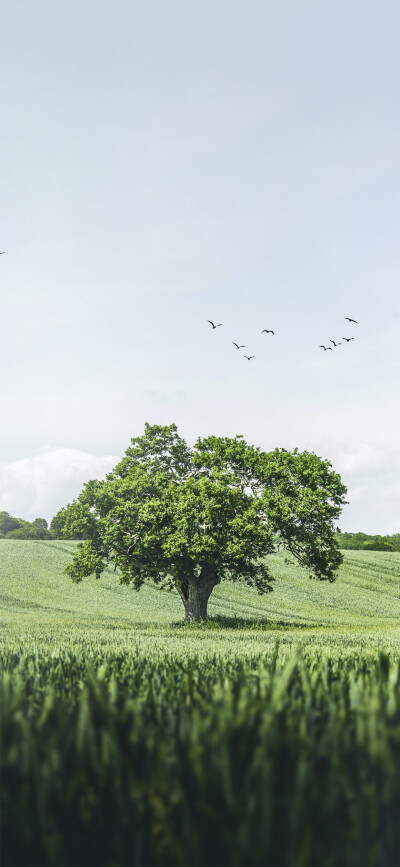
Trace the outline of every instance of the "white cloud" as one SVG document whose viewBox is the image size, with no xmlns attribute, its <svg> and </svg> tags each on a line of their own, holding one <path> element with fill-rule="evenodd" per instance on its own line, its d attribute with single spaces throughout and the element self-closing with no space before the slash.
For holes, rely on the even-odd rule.
<svg viewBox="0 0 400 867">
<path fill-rule="evenodd" d="M 384 445 L 365 442 L 358 443 L 339 443 L 325 442 L 311 446 L 316 453 L 329 458 L 334 468 L 341 476 L 348 489 L 347 499 L 349 504 L 344 507 L 339 523 L 342 530 L 382 534 L 400 533 L 400 448 L 391 448 Z"/>
<path fill-rule="evenodd" d="M 393 463 L 393 456 L 389 457 L 388 450 L 382 447 L 373 446 L 366 443 L 362 443 L 357 448 L 351 448 L 347 451 L 339 451 L 338 458 L 338 462 L 341 472 L 352 474 L 359 473 L 374 474 L 378 470 L 384 470 L 388 463 Z M 397 456 L 397 461 L 399 460 L 399 456 Z"/>
<path fill-rule="evenodd" d="M 0 467 L 0 509 L 27 520 L 32 520 L 36 517 L 45 517 L 49 520 L 62 507 L 77 497 L 86 481 L 92 478 L 102 478 L 120 459 L 115 456 L 105 455 L 101 456 L 70 448 L 56 448 L 28 458 L 5 464 Z"/>
</svg>

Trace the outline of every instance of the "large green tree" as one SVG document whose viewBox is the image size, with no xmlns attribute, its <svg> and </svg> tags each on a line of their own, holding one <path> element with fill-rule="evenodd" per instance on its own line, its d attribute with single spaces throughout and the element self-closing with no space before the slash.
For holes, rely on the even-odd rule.
<svg viewBox="0 0 400 867">
<path fill-rule="evenodd" d="M 334 526 L 345 500 L 346 489 L 329 462 L 312 453 L 277 449 L 268 453 L 247 444 L 241 436 L 230 438 L 209 437 L 198 440 L 192 450 L 179 435 L 176 426 L 146 425 L 144 435 L 133 439 L 123 458 L 105 480 L 88 482 L 77 499 L 66 511 L 62 535 L 85 538 L 65 571 L 76 582 L 94 572 L 98 578 L 110 560 L 118 567 L 121 583 L 132 583 L 138 590 L 147 579 L 176 588 L 183 603 L 187 621 L 206 617 L 208 600 L 214 587 L 224 579 L 243 579 L 261 593 L 270 591 L 272 578 L 264 558 L 282 544 L 316 579 L 333 581 L 342 558 L 335 537 Z"/>
</svg>

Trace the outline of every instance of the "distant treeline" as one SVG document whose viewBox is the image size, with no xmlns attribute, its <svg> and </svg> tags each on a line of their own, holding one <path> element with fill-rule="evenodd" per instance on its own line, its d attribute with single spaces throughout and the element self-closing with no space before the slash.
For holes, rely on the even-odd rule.
<svg viewBox="0 0 400 867">
<path fill-rule="evenodd" d="M 45 518 L 36 518 L 31 523 L 25 520 L 11 516 L 7 511 L 0 511 L 0 538 L 23 539 L 83 539 L 88 537 L 81 532 L 79 536 L 73 534 L 69 528 L 69 519 L 79 509 L 79 505 L 74 503 L 62 508 L 51 521 L 50 528 Z M 370 535 L 363 533 L 343 533 L 338 529 L 336 535 L 339 547 L 343 549 L 378 551 L 400 551 L 400 533 L 392 535 Z"/>
<path fill-rule="evenodd" d="M 355 533 L 343 533 L 338 531 L 336 537 L 340 548 L 358 550 L 381 551 L 400 551 L 400 533 L 392 535 L 369 535 L 361 532 Z"/>
<path fill-rule="evenodd" d="M 52 519 L 49 526 L 46 518 L 37 518 L 30 522 L 23 519 L 12 516 L 7 511 L 0 511 L 0 539 L 4 538 L 13 539 L 58 539 L 83 540 L 88 537 L 83 531 L 78 535 L 70 530 L 68 524 L 68 518 L 76 516 L 76 512 L 79 507 L 76 503 L 68 505 L 60 510 Z"/>
<path fill-rule="evenodd" d="M 11 516 L 7 511 L 0 511 L 0 538 L 17 539 L 49 539 L 53 538 L 49 531 L 46 519 L 42 518 L 36 518 L 31 523 L 25 520 Z"/>
</svg>

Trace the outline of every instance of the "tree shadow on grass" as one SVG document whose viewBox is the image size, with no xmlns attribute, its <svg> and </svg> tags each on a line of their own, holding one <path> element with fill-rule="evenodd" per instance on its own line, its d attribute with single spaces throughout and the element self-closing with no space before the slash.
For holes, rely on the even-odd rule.
<svg viewBox="0 0 400 867">
<path fill-rule="evenodd" d="M 319 624 L 300 621 L 273 620 L 266 618 L 247 618 L 238 616 L 214 615 L 201 620 L 189 622 L 183 621 L 177 621 L 170 624 L 174 628 L 185 628 L 201 630 L 215 630 L 227 629 L 257 631 L 277 631 L 285 629 L 314 629 Z"/>
</svg>

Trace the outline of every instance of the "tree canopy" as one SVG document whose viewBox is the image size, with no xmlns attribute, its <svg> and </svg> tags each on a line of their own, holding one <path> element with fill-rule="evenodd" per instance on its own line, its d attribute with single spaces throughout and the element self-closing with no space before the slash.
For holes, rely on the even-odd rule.
<svg viewBox="0 0 400 867">
<path fill-rule="evenodd" d="M 80 521 L 79 518 L 82 517 L 82 508 L 80 503 L 75 502 L 60 509 L 50 522 L 50 534 L 53 539 L 57 539 L 66 538 L 72 540 L 84 540 L 91 537 L 85 532 L 84 521 Z"/>
<path fill-rule="evenodd" d="M 317 579 L 334 582 L 342 557 L 336 541 L 334 523 L 339 516 L 346 492 L 339 475 L 332 470 L 330 462 L 312 453 L 277 449 L 268 453 L 246 443 L 241 435 L 233 438 L 201 437 L 191 449 L 179 435 L 175 425 L 163 426 L 146 424 L 144 436 L 133 438 L 123 458 L 103 481 L 91 480 L 63 515 L 63 537 L 85 537 L 65 571 L 76 582 L 94 572 L 98 578 L 110 560 L 118 569 L 121 583 L 132 583 L 138 590 L 146 580 L 176 588 L 182 600 L 188 620 L 206 616 L 208 599 L 213 588 L 223 579 L 244 580 L 262 593 L 272 590 L 272 577 L 265 562 L 265 556 L 282 546 Z"/>
</svg>

